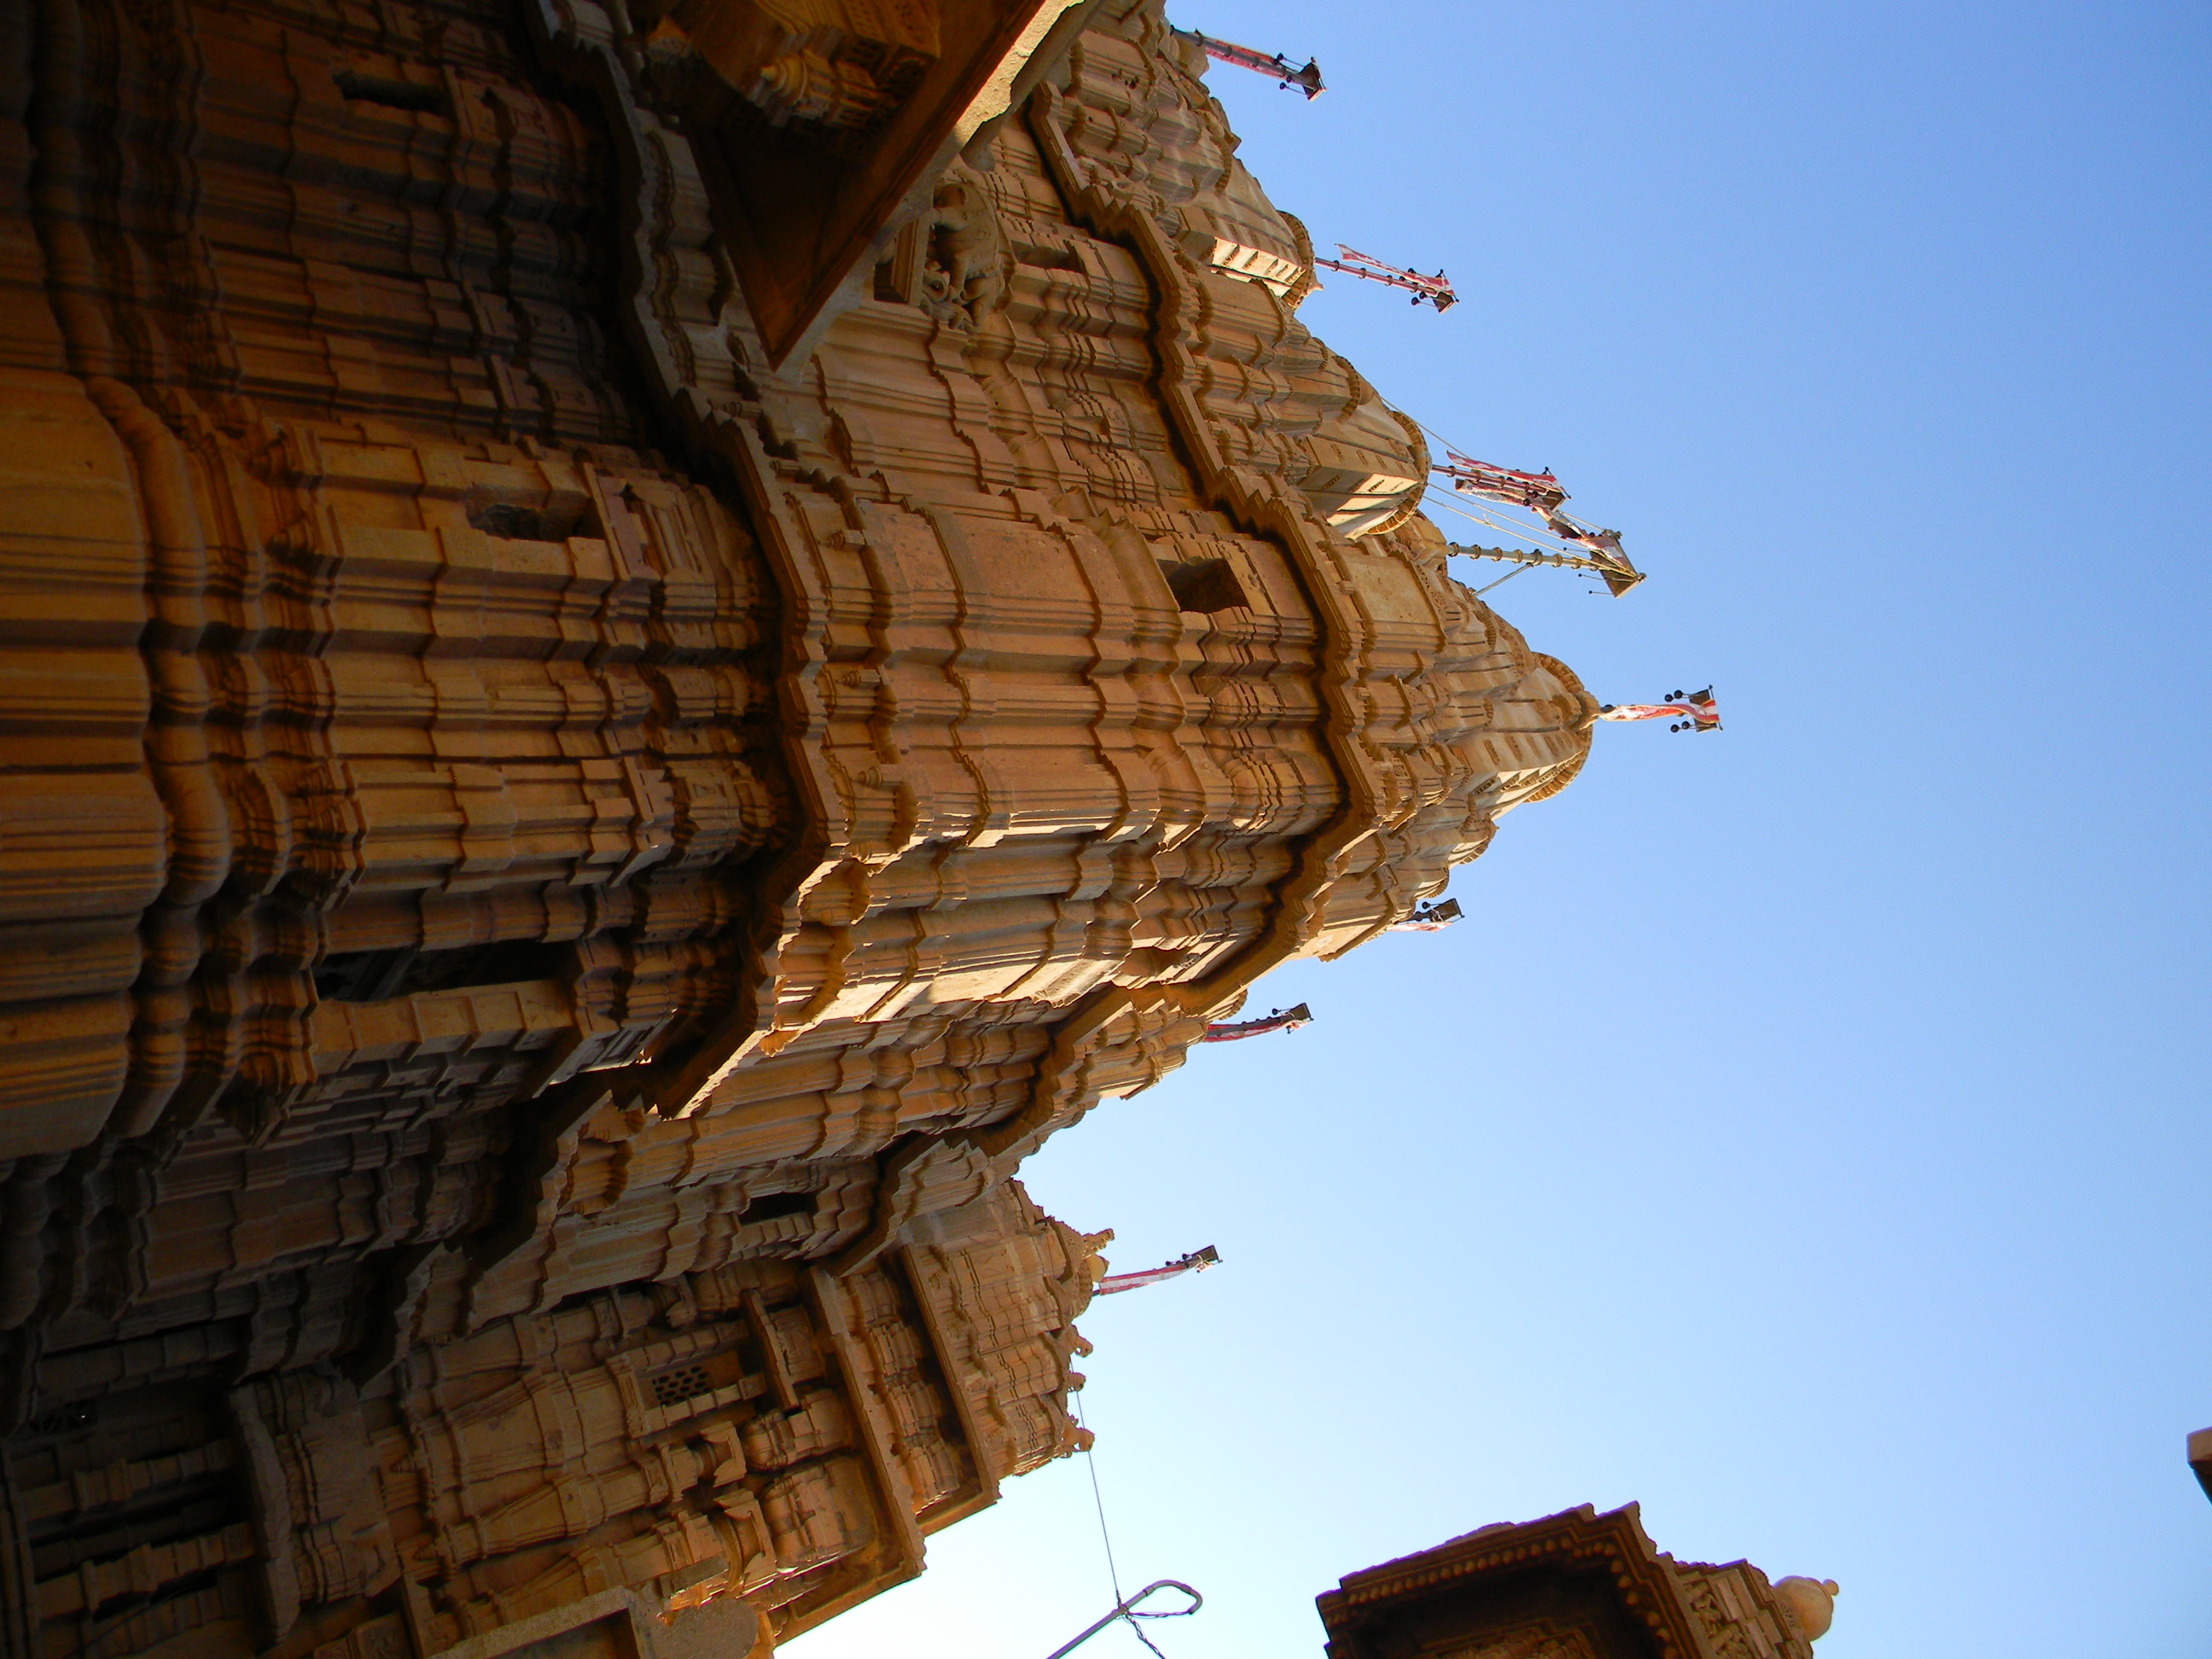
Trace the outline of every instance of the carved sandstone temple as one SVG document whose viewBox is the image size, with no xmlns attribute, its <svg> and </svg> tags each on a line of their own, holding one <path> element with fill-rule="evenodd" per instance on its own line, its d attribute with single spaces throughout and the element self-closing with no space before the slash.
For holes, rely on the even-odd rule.
<svg viewBox="0 0 2212 1659">
<path fill-rule="evenodd" d="M 1428 463 L 1419 433 L 1296 320 L 1312 270 L 1304 228 L 1267 203 L 1154 0 L 16 0 L 0 22 L 0 1659 L 371 1659 L 757 1652 L 921 1570 L 925 1534 L 994 1500 L 1000 1480 L 1071 1449 L 1076 1330 L 1103 1243 L 1042 1215 L 1012 1178 L 1024 1154 L 1102 1100 L 1150 1086 L 1271 966 L 1355 946 L 1439 892 L 1510 807 L 1561 788 L 1586 756 L 1594 702 L 1446 573 L 1443 538 L 1415 509 Z"/>
<path fill-rule="evenodd" d="M 1601 1514 L 1587 1505 L 1526 1523 L 1489 1525 L 1424 1552 L 1352 1574 L 1316 1600 L 1328 1638 L 1326 1659 L 1814 1659 L 1813 1645 L 1832 1626 L 1838 1583 L 1792 1576 L 1772 1580 L 1749 1562 L 1686 1563 L 1655 1549 L 1634 1504 Z"/>
</svg>

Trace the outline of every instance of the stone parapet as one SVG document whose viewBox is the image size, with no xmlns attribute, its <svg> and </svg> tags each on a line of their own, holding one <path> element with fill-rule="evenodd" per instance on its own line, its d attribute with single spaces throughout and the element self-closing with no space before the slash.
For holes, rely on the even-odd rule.
<svg viewBox="0 0 2212 1659">
<path fill-rule="evenodd" d="M 1683 1563 L 1655 1549 L 1632 1504 L 1601 1515 L 1588 1505 L 1526 1523 L 1492 1524 L 1425 1552 L 1352 1574 L 1317 1599 L 1331 1659 L 1383 1659 L 1384 1656 L 1419 1655 L 1441 1659 L 1813 1659 L 1813 1643 L 1829 1628 L 1838 1585 L 1798 1577 L 1772 1581 L 1749 1563 Z"/>
</svg>

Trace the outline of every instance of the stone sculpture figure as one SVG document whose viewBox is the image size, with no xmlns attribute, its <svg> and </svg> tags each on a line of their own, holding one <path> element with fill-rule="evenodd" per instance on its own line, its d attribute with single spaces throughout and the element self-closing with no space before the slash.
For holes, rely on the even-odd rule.
<svg viewBox="0 0 2212 1659">
<path fill-rule="evenodd" d="M 1413 915 L 1513 806 L 1560 789 L 1587 755 L 1593 700 L 1446 572 L 1443 539 L 1415 510 L 1428 459 L 1419 432 L 1297 322 L 1311 246 L 1260 191 L 1155 0 L 1066 7 L 560 0 L 30 0 L 0 15 L 0 1659 L 484 1656 L 550 1642 L 598 1650 L 764 1647 L 920 1569 L 923 1534 L 993 1500 L 999 1480 L 1073 1447 L 1075 1330 L 1103 1243 L 1039 1215 L 1012 1179 L 1025 1153 L 1103 1099 L 1150 1086 L 1273 965 L 1349 949 Z M 853 185 L 837 223 L 780 208 L 745 169 L 790 153 Z M 866 70 L 878 106 L 839 112 L 767 70 L 805 53 Z"/>
</svg>

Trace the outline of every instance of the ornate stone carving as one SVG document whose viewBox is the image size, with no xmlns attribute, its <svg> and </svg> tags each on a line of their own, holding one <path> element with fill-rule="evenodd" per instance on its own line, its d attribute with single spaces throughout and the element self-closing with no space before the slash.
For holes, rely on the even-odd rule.
<svg viewBox="0 0 2212 1659">
<path fill-rule="evenodd" d="M 1534 1629 L 1499 1639 L 1485 1638 L 1475 1644 L 1456 1644 L 1432 1650 L 1434 1659 L 1597 1659 L 1580 1632 L 1555 1632 L 1547 1629 Z"/>
<path fill-rule="evenodd" d="M 650 0 L 607 15 L 586 1 L 585 8 L 547 6 L 543 15 L 551 33 L 620 54 L 619 100 L 644 102 L 690 139 L 723 233 L 723 252 L 744 289 L 757 342 L 769 362 L 801 362 L 839 311 L 865 295 L 866 272 L 890 233 L 929 205 L 938 175 L 958 151 L 977 149 L 1054 61 L 1079 24 L 1085 0 Z"/>
<path fill-rule="evenodd" d="M 1351 1575 L 1318 1599 L 1331 1659 L 1812 1659 L 1811 1642 L 1826 1631 L 1836 1586 L 1796 1577 L 1772 1583 L 1742 1560 L 1721 1565 L 1679 1562 L 1656 1550 L 1643 1532 L 1636 1505 L 1601 1515 L 1588 1505 L 1528 1523 L 1490 1525 L 1431 1549 Z"/>
<path fill-rule="evenodd" d="M 188 1382 L 112 1390 L 30 1423 L 14 1437 L 8 1462 L 42 1652 L 128 1655 L 194 1628 L 218 1651 L 301 1650 L 343 1638 L 362 1654 L 429 1655 L 617 1592 L 662 1616 L 739 1595 L 791 1632 L 920 1569 L 922 1534 L 990 1500 L 1000 1480 L 1069 1449 L 1076 1432 L 1064 1413 L 1076 1314 L 1097 1277 L 1096 1244 L 1042 1217 L 1016 1188 L 1000 1188 L 979 1204 L 936 1219 L 912 1245 L 842 1279 L 786 1262 L 757 1261 L 572 1297 L 550 1315 L 508 1316 L 410 1356 L 360 1385 L 325 1369 L 268 1374 L 228 1393 Z"/>
<path fill-rule="evenodd" d="M 736 11 L 511 0 L 43 0 L 0 18 L 0 1659 L 146 1651 L 422 1659 L 471 1643 L 665 1645 L 740 1603 L 787 1634 L 919 1568 L 922 1538 L 1076 1438 L 1065 1402 L 1096 1243 L 1036 1214 L 1011 1179 L 1025 1153 L 1100 1102 L 1153 1084 L 1273 964 L 1351 948 L 1435 895 L 1510 807 L 1560 787 L 1588 752 L 1591 700 L 1445 571 L 1443 538 L 1412 510 L 1420 439 L 1295 319 L 1302 276 L 1215 254 L 1224 242 L 1310 270 L 1304 233 L 1266 202 L 1151 0 L 1101 0 L 1050 83 L 951 167 L 915 100 L 970 115 L 1044 67 L 1043 9 L 939 12 L 936 55 L 889 117 L 830 137 L 690 103 L 653 31 L 712 40 Z M 728 172 L 803 147 L 928 185 L 894 235 L 756 241 Z M 775 40 L 899 82 L 880 46 L 914 21 L 785 8 Z M 763 303 L 742 262 L 793 258 L 792 305 L 858 272 L 862 291 L 808 322 Z M 997 93 L 929 77 L 991 59 Z"/>
<path fill-rule="evenodd" d="M 840 130 L 866 129 L 886 118 L 942 54 L 941 33 L 935 0 L 679 0 L 662 14 L 653 40 L 655 50 L 695 55 L 723 84 L 749 101 L 774 128 L 795 119 Z"/>
<path fill-rule="evenodd" d="M 994 199 L 980 174 L 956 161 L 936 187 L 931 210 L 921 222 L 925 247 L 920 290 L 912 300 L 939 320 L 971 332 L 997 310 L 1011 278 L 1012 263 Z"/>
</svg>

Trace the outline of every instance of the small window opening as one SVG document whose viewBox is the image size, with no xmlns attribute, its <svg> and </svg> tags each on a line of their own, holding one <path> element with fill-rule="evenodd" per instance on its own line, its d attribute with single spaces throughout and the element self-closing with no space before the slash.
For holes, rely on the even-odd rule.
<svg viewBox="0 0 2212 1659">
<path fill-rule="evenodd" d="M 551 505 L 535 507 L 502 501 L 478 501 L 471 502 L 466 510 L 468 522 L 477 530 L 499 539 L 562 542 L 579 534 L 597 534 L 596 526 L 586 523 L 590 515 L 587 503 L 580 500 L 572 506 Z"/>
<path fill-rule="evenodd" d="M 655 1374 L 651 1380 L 655 1402 L 663 1407 L 670 1407 L 714 1392 L 715 1383 L 704 1364 L 695 1363 L 679 1366 Z"/>
<path fill-rule="evenodd" d="M 739 1224 L 749 1224 L 792 1216 L 812 1213 L 817 1206 L 815 1195 L 810 1193 L 788 1192 L 769 1194 L 752 1200 L 739 1215 Z"/>
<path fill-rule="evenodd" d="M 372 103 L 390 108 L 416 112 L 445 113 L 448 106 L 443 86 L 425 84 L 368 73 L 348 66 L 335 72 L 334 79 L 343 96 L 349 100 Z"/>
<path fill-rule="evenodd" d="M 566 942 L 508 940 L 446 951 L 425 951 L 408 947 L 339 954 L 326 957 L 313 971 L 319 998 L 327 1001 L 374 1002 L 413 994 L 537 980 L 572 978 L 575 965 L 574 947 Z"/>
<path fill-rule="evenodd" d="M 1227 559 L 1216 557 L 1177 562 L 1160 562 L 1160 568 L 1181 611 L 1209 614 L 1230 609 L 1246 607 L 1250 603 Z"/>
</svg>

